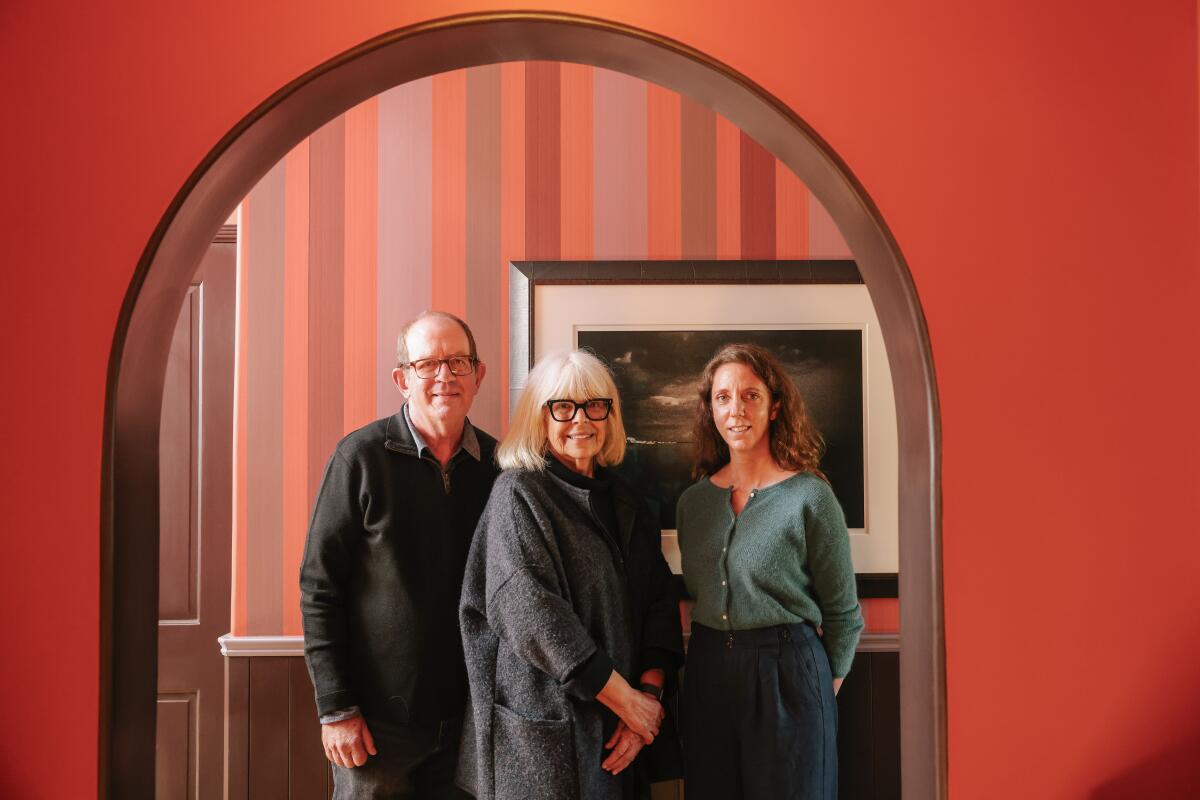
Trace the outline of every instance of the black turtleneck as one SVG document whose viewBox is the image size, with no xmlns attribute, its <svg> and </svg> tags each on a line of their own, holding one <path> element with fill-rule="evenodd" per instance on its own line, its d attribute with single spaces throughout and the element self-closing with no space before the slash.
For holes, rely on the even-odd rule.
<svg viewBox="0 0 1200 800">
<path fill-rule="evenodd" d="M 550 454 L 547 458 L 548 467 L 552 474 L 575 487 L 589 492 L 589 505 L 593 514 L 600 523 L 604 531 L 624 557 L 613 500 L 613 491 L 612 482 L 607 469 L 598 465 L 594 466 L 592 478 L 573 470 Z"/>
<path fill-rule="evenodd" d="M 621 558 L 629 558 L 621 544 L 614 502 L 613 476 L 609 469 L 596 465 L 593 470 L 594 476 L 589 477 L 572 470 L 552 455 L 546 457 L 548 471 L 570 485 L 589 492 L 589 505 L 604 534 L 608 536 Z M 584 684 L 596 695 L 601 691 L 612 669 L 610 660 L 593 655 L 573 673 L 572 677 L 581 676 Z M 642 648 L 639 659 L 642 670 L 657 668 L 662 670 L 668 686 L 673 686 L 677 660 L 675 654 L 661 648 L 651 646 Z M 638 676 L 628 676 L 632 680 Z"/>
</svg>

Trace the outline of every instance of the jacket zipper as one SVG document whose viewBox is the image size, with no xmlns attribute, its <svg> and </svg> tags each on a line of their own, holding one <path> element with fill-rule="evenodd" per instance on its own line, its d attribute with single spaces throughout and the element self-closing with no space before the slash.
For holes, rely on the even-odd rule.
<svg viewBox="0 0 1200 800">
<path fill-rule="evenodd" d="M 441 464 L 429 458 L 424 457 L 420 457 L 420 460 L 430 464 L 430 466 L 438 471 L 441 477 L 443 486 L 444 494 L 449 495 L 451 489 L 450 482 L 450 475 L 449 471 L 443 468 Z"/>
</svg>

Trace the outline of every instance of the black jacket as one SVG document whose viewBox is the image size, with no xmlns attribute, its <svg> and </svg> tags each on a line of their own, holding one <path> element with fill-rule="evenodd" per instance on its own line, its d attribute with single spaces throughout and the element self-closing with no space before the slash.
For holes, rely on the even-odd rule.
<svg viewBox="0 0 1200 800">
<path fill-rule="evenodd" d="M 306 659 L 321 715 L 357 704 L 366 717 L 402 725 L 455 718 L 464 708 L 467 686 L 457 613 L 464 567 L 472 537 L 498 471 L 494 463 L 495 439 L 476 429 L 480 460 L 462 451 L 453 458 L 444 477 L 440 465 L 429 456 L 420 457 L 402 411 L 391 417 L 378 420 L 344 437 L 328 463 L 308 533 L 300 576 Z"/>
</svg>

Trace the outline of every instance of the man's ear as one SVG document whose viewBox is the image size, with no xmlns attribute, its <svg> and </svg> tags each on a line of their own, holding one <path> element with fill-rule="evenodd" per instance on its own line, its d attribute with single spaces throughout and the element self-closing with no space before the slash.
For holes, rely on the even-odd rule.
<svg viewBox="0 0 1200 800">
<path fill-rule="evenodd" d="M 476 389 L 478 389 L 484 378 L 486 371 L 486 365 L 483 361 L 476 362 L 475 373 L 475 377 Z"/>
<path fill-rule="evenodd" d="M 392 379 L 395 384 L 402 395 L 407 399 L 411 390 L 408 384 L 406 370 L 402 368 L 398 367 L 392 370 Z"/>
</svg>

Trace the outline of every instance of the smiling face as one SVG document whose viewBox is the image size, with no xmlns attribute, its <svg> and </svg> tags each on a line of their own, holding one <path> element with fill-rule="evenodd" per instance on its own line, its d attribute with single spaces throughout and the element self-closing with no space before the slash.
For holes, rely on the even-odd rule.
<svg viewBox="0 0 1200 800">
<path fill-rule="evenodd" d="M 608 432 L 609 418 L 597 421 L 589 419 L 582 408 L 578 408 L 572 420 L 565 422 L 561 422 L 552 417 L 548 409 L 543 408 L 547 427 L 547 442 L 553 455 L 573 470 L 586 475 L 592 475 L 596 457 L 603 448 Z M 581 404 L 590 398 L 570 398 Z"/>
<path fill-rule="evenodd" d="M 725 363 L 714 372 L 710 400 L 712 417 L 715 427 L 728 446 L 731 453 L 751 454 L 760 449 L 769 453 L 769 427 L 778 412 L 778 403 L 772 403 L 770 393 L 765 383 L 750 366 L 740 362 Z"/>
<path fill-rule="evenodd" d="M 484 363 L 476 363 L 474 373 L 460 376 L 452 374 L 447 363 L 440 364 L 436 376 L 427 379 L 419 378 L 412 367 L 398 368 L 393 372 L 393 378 L 410 405 L 409 412 L 418 426 L 435 431 L 452 431 L 461 428 L 484 376 L 485 370 Z M 410 361 L 414 362 L 430 358 L 445 359 L 455 355 L 466 356 L 470 355 L 470 346 L 465 330 L 454 321 L 443 317 L 432 316 L 421 319 L 410 327 L 405 340 Z"/>
</svg>

